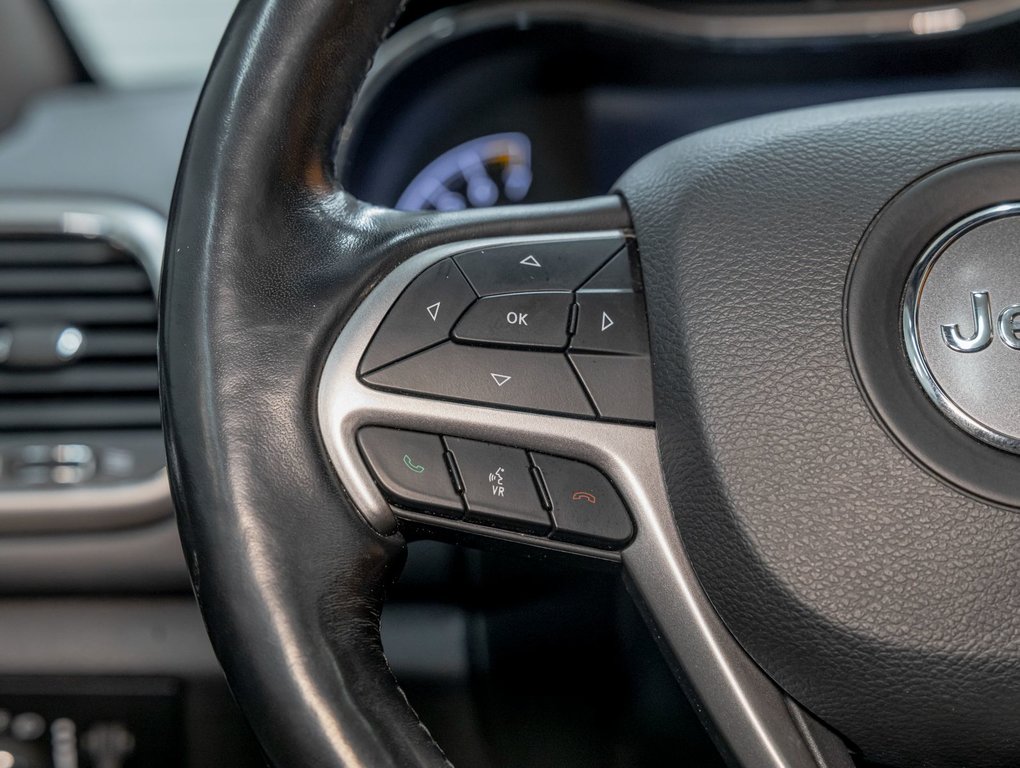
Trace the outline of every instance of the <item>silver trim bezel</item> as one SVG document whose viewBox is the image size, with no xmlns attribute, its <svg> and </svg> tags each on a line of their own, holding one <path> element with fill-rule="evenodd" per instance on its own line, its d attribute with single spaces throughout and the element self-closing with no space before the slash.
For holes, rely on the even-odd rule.
<svg viewBox="0 0 1020 768">
<path fill-rule="evenodd" d="M 1020 438 L 1004 434 L 973 418 L 944 391 L 929 367 L 921 346 L 918 321 L 921 295 L 932 268 L 944 252 L 965 234 L 979 226 L 1003 218 L 1020 215 L 1020 202 L 1010 202 L 983 209 L 959 221 L 940 235 L 927 247 L 913 267 L 907 281 L 901 309 L 901 328 L 905 350 L 915 377 L 930 400 L 952 423 L 969 434 L 994 447 L 1013 453 L 1020 453 Z"/>
<path fill-rule="evenodd" d="M 93 487 L 0 491 L 0 533 L 62 533 L 113 529 L 152 523 L 170 517 L 172 506 L 166 468 L 143 480 Z M 0 236 L 11 234 L 76 235 L 103 238 L 136 256 L 148 276 L 155 296 L 158 292 L 167 223 L 164 217 L 148 208 L 125 201 L 80 196 L 27 195 L 15 197 L 0 197 Z"/>
<path fill-rule="evenodd" d="M 636 536 L 618 553 L 628 585 L 657 623 L 660 637 L 680 664 L 701 705 L 707 710 L 739 764 L 759 768 L 818 768 L 791 715 L 782 692 L 747 655 L 726 628 L 701 587 L 677 531 L 663 477 L 655 428 L 531 413 L 414 396 L 369 388 L 358 376 L 358 366 L 381 321 L 408 284 L 429 265 L 460 252 L 500 245 L 620 237 L 624 232 L 612 231 L 526 237 L 485 238 L 445 245 L 422 252 L 396 267 L 367 295 L 334 342 L 321 373 L 317 395 L 318 427 L 332 463 L 354 506 L 377 532 L 391 534 L 399 523 L 362 460 L 355 440 L 359 427 L 369 425 L 389 426 L 499 442 L 570 457 L 595 465 L 611 479 L 635 517 Z M 435 528 L 443 528 L 443 518 L 432 518 Z M 543 539 L 529 538 L 541 546 Z"/>
</svg>

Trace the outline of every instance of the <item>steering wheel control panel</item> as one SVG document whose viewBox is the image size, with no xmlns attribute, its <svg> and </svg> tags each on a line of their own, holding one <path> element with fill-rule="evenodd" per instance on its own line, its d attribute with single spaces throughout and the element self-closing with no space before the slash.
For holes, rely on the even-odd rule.
<svg viewBox="0 0 1020 768">
<path fill-rule="evenodd" d="M 401 507 L 424 510 L 430 514 L 501 529 L 549 537 L 550 539 L 609 549 L 619 548 L 631 539 L 634 529 L 629 513 L 608 478 L 590 465 L 556 456 L 474 440 L 371 426 L 358 431 L 358 446 L 388 500 Z"/>
<path fill-rule="evenodd" d="M 364 383 L 375 388 L 535 412 L 644 424 L 653 424 L 651 372 L 642 285 L 636 256 L 621 235 L 597 239 L 508 244 L 462 252 L 432 264 L 411 282 L 389 310 L 361 360 L 359 374 Z"/>
<path fill-rule="evenodd" d="M 639 521 L 649 502 L 646 490 L 661 481 L 653 416 L 651 368 L 643 286 L 636 246 L 623 230 L 484 238 L 445 244 L 423 251 L 393 268 L 362 302 L 338 336 L 324 364 L 318 390 L 319 425 L 327 451 L 345 489 L 371 526 L 384 535 L 402 526 L 410 535 L 451 539 L 482 547 L 516 546 L 616 563 L 639 541 Z"/>
</svg>

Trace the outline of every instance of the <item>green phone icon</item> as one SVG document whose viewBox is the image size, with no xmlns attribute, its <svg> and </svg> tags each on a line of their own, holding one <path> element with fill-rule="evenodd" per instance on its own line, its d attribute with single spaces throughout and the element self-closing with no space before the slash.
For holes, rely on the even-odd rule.
<svg viewBox="0 0 1020 768">
<path fill-rule="evenodd" d="M 409 455 L 405 454 L 403 457 L 403 461 L 406 467 L 412 471 L 419 474 L 423 473 L 425 471 L 425 467 L 417 464 L 411 459 Z"/>
</svg>

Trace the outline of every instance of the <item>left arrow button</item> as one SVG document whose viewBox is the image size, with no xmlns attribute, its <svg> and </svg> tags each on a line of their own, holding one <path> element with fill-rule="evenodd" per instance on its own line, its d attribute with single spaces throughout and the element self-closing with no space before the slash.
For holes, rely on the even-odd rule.
<svg viewBox="0 0 1020 768">
<path fill-rule="evenodd" d="M 365 374 L 447 339 L 454 324 L 475 299 L 476 295 L 467 280 L 451 259 L 444 259 L 425 270 L 406 288 L 384 319 L 369 346 L 361 362 L 360 373 Z"/>
</svg>

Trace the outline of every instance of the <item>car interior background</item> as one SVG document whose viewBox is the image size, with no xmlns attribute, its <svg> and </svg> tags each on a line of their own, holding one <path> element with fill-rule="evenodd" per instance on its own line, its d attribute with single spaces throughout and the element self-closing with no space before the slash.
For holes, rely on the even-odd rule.
<svg viewBox="0 0 1020 768">
<path fill-rule="evenodd" d="M 259 748 L 226 686 L 192 593 L 168 491 L 156 362 L 156 298 L 168 216 L 182 149 L 206 72 L 235 5 L 231 0 L 2 0 L 0 8 L 0 593 L 0 768 L 232 767 L 264 764 Z M 950 5 L 904 0 L 572 0 L 557 2 L 409 0 L 359 94 L 352 121 L 336 143 L 336 164 L 345 186 L 361 200 L 409 211 L 445 211 L 572 199 L 605 193 L 633 162 L 672 139 L 735 120 L 787 109 L 875 96 L 1020 85 L 1020 2 L 977 0 Z M 464 766 L 723 766 L 725 758 L 633 602 L 617 569 L 575 560 L 417 540 L 381 619 L 385 653 L 408 698 L 454 764 Z M 661 14 L 675 18 L 685 33 L 665 36 L 656 26 Z"/>
</svg>

